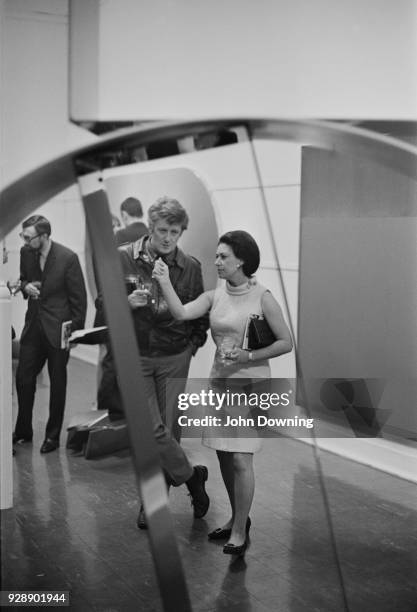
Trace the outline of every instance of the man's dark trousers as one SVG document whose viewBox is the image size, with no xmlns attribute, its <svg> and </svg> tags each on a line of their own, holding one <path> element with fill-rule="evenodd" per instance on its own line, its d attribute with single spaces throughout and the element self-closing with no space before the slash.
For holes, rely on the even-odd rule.
<svg viewBox="0 0 417 612">
<path fill-rule="evenodd" d="M 32 416 L 36 387 L 36 380 L 44 365 L 47 361 L 50 384 L 49 417 L 46 427 L 46 433 L 45 437 L 55 440 L 59 439 L 63 421 L 66 395 L 67 375 L 67 365 L 69 357 L 69 351 L 53 347 L 48 340 L 39 321 L 35 319 L 26 334 L 20 346 L 20 353 L 18 366 L 16 374 L 16 384 L 19 406 L 19 412 L 14 434 L 19 438 L 31 439 L 33 435 L 32 422 Z"/>
</svg>

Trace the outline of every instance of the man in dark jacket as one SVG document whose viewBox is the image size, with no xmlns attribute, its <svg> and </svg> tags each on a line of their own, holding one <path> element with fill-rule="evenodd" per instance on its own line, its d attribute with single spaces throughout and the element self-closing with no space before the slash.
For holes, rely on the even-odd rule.
<svg viewBox="0 0 417 612">
<path fill-rule="evenodd" d="M 118 246 L 136 241 L 137 240 L 148 233 L 148 227 L 142 222 L 143 212 L 141 202 L 137 199 L 133 197 L 129 197 L 124 200 L 120 206 L 120 211 L 122 220 L 125 227 L 117 231 L 115 235 L 116 242 Z"/>
<path fill-rule="evenodd" d="M 18 402 L 18 413 L 13 442 L 30 442 L 33 436 L 32 417 L 37 377 L 47 361 L 50 383 L 49 418 L 46 427 L 45 439 L 41 447 L 41 453 L 50 452 L 58 448 L 64 413 L 69 351 L 61 347 L 62 324 L 70 321 L 72 330 L 84 327 L 87 303 L 85 284 L 78 257 L 72 250 L 50 240 L 51 228 L 49 221 L 43 216 L 35 215 L 23 222 L 20 236 L 25 243 L 20 252 L 20 276 L 22 293 L 29 301 L 20 342 L 19 362 L 16 374 L 16 383 Z"/>
<path fill-rule="evenodd" d="M 207 469 L 203 466 L 192 467 L 179 443 L 181 433 L 177 418 L 178 414 L 177 403 L 178 394 L 184 391 L 191 358 L 207 339 L 208 317 L 187 322 L 175 321 L 171 315 L 156 280 L 152 279 L 153 263 L 159 256 L 167 263 L 172 283 L 181 300 L 185 303 L 193 300 L 203 292 L 201 266 L 197 260 L 185 254 L 176 245 L 183 231 L 188 225 L 188 214 L 177 200 L 163 196 L 153 204 L 148 211 L 149 225 L 149 234 L 136 242 L 119 248 L 123 270 L 127 283 L 128 299 L 132 312 L 140 352 L 146 392 L 153 421 L 155 437 L 168 484 L 176 486 L 186 482 L 192 497 L 195 517 L 202 517 L 207 512 L 209 501 L 204 489 L 204 483 L 207 477 Z M 114 377 L 114 384 L 99 390 L 99 399 L 103 408 L 107 401 L 110 419 L 115 419 L 122 416 L 120 395 L 116 382 L 111 351 L 109 350 L 103 361 L 103 379 L 109 383 L 109 375 Z M 138 526 L 143 529 L 146 524 L 142 508 L 138 520 Z"/>
</svg>

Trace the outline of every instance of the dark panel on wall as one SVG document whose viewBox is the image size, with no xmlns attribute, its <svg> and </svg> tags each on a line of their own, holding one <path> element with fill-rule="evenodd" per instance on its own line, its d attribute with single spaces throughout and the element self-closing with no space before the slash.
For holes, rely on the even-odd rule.
<svg viewBox="0 0 417 612">
<path fill-rule="evenodd" d="M 363 158 L 347 158 L 332 152 L 307 147 L 303 149 L 302 167 L 299 337 L 300 362 L 305 377 L 363 379 L 380 379 L 377 409 L 384 411 L 383 420 L 388 431 L 411 437 L 417 436 L 417 419 L 414 408 L 416 387 L 417 343 L 417 292 L 416 273 L 417 251 L 417 183 Z M 321 399 L 313 394 L 313 404 L 319 404 Z"/>
</svg>

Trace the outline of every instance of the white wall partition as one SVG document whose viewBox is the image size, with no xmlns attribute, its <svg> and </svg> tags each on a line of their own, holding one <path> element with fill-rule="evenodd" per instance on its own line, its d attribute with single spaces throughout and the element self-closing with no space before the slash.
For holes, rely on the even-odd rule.
<svg viewBox="0 0 417 612">
<path fill-rule="evenodd" d="M 367 118 L 415 118 L 417 105 L 416 0 L 366 0 L 335 1 L 331 0 L 214 0 L 177 0 L 173 2 L 166 0 L 72 0 L 71 4 L 71 115 L 78 120 L 131 120 L 229 116 Z"/>
</svg>

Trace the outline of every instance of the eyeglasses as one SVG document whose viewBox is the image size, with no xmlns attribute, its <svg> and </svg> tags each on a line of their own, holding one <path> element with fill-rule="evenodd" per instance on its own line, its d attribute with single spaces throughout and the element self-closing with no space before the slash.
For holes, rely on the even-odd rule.
<svg viewBox="0 0 417 612">
<path fill-rule="evenodd" d="M 19 236 L 24 242 L 29 244 L 31 241 L 37 238 L 43 234 L 36 234 L 35 236 L 31 237 L 27 236 L 22 233 L 20 233 Z"/>
</svg>

